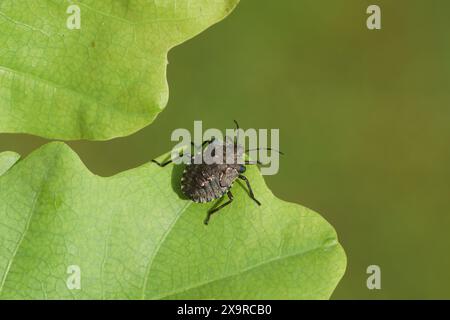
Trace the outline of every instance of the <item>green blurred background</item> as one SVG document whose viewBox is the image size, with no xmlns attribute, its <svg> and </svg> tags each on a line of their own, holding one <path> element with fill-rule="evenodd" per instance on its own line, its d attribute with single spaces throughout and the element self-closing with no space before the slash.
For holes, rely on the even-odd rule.
<svg viewBox="0 0 450 320">
<path fill-rule="evenodd" d="M 348 256 L 347 272 L 333 295 L 334 299 L 450 298 L 450 40 L 450 2 L 446 0 L 425 1 L 411 0 L 382 1 L 342 0 L 244 0 L 230 17 L 170 52 L 168 76 L 171 94 L 168 106 L 152 125 L 131 136 L 106 142 L 74 142 L 70 143 L 93 173 L 106 176 L 140 165 L 171 148 L 170 135 L 173 129 L 181 127 L 192 128 L 194 120 L 204 120 L 204 127 L 231 128 L 236 118 L 243 127 L 280 129 L 281 149 L 287 154 L 282 160 L 279 174 L 265 178 L 273 192 L 282 199 L 302 204 L 319 212 L 334 225 Z M 36 137 L 1 134 L 0 151 L 13 150 L 24 156 L 48 141 Z M 371 4 L 379 4 L 382 10 L 382 31 L 369 31 L 366 27 L 366 8 Z M 382 274 L 382 289 L 369 291 L 366 286 L 366 267 L 372 264 L 380 265 Z"/>
</svg>

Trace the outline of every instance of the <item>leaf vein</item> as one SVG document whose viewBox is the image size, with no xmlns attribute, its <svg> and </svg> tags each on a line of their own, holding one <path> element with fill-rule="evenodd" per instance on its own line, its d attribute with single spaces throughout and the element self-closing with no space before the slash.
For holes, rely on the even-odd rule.
<svg viewBox="0 0 450 320">
<path fill-rule="evenodd" d="M 153 298 L 158 300 L 182 293 L 205 286 L 210 284 L 216 282 L 235 277 L 268 264 L 282 260 L 292 258 L 310 253 L 321 249 L 333 247 L 338 245 L 337 241 L 331 245 L 322 246 L 317 246 L 294 254 L 286 255 L 281 257 L 279 256 L 262 262 L 248 267 L 239 271 L 239 272 L 234 273 L 218 278 L 197 283 L 192 286 L 187 287 L 172 291 L 160 296 Z"/>
</svg>

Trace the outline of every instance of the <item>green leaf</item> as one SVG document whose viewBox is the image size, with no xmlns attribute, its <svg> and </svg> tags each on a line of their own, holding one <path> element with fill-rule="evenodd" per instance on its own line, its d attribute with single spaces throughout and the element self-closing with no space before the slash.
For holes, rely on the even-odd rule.
<svg viewBox="0 0 450 320">
<path fill-rule="evenodd" d="M 18 153 L 10 152 L 3 152 L 1 153 L 0 154 L 0 176 L 8 170 L 20 159 L 20 155 L 16 154 Z"/>
<path fill-rule="evenodd" d="M 345 253 L 339 244 L 334 229 L 318 214 L 301 206 L 279 200 L 270 192 L 256 166 L 251 166 L 246 173 L 262 206 L 258 207 L 249 197 L 244 185 L 237 183 L 233 186 L 234 202 L 212 217 L 208 227 L 202 223 L 207 210 L 214 203 L 196 204 L 180 196 L 180 177 L 184 166 L 169 166 L 162 168 L 152 163 L 108 178 L 93 175 L 69 147 L 61 143 L 52 143 L 42 147 L 7 171 L 0 179 L 0 297 L 4 299 L 30 298 L 57 299 L 179 299 L 184 298 L 209 299 L 328 299 L 344 273 L 346 262 Z M 79 266 L 81 273 L 81 289 L 69 290 L 65 282 L 73 275 L 67 273 L 68 266 Z"/>
<path fill-rule="evenodd" d="M 166 79 L 167 53 L 173 47 L 191 38 L 229 14 L 240 0 L 167 0 L 159 1 L 137 0 L 89 0 L 77 1 L 55 0 L 1 0 L 0 8 L 0 132 L 27 133 L 55 139 L 81 139 L 104 140 L 131 134 L 150 124 L 166 105 L 168 100 L 168 87 Z M 65 13 L 71 4 L 79 5 L 81 29 L 68 29 L 67 20 L 72 15 Z"/>
</svg>

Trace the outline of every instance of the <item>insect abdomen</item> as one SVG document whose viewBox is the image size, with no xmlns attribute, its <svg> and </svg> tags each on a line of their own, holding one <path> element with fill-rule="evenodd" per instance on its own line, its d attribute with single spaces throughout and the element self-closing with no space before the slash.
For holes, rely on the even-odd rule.
<svg viewBox="0 0 450 320">
<path fill-rule="evenodd" d="M 190 199 L 195 202 L 209 202 L 223 196 L 229 188 L 221 186 L 218 174 L 212 170 L 214 166 L 200 165 L 191 165 L 186 167 L 182 177 L 181 186 L 182 192 Z"/>
</svg>

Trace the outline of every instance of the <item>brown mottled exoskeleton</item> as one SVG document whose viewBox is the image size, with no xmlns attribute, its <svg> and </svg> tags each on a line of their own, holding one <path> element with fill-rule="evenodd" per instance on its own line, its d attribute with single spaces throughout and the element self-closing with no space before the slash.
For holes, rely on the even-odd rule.
<svg viewBox="0 0 450 320">
<path fill-rule="evenodd" d="M 244 153 L 242 146 L 237 143 L 237 139 L 230 141 L 226 138 L 224 143 L 220 144 L 213 139 L 203 143 L 201 152 L 191 158 L 191 163 L 186 166 L 181 179 L 181 189 L 184 195 L 194 202 L 201 203 L 209 202 L 223 197 L 227 195 L 228 201 L 217 207 L 209 210 L 206 218 L 203 222 L 207 225 L 210 219 L 211 215 L 228 205 L 233 201 L 233 196 L 230 190 L 234 182 L 238 178 L 246 182 L 250 196 L 258 205 L 262 205 L 255 197 L 249 181 L 243 174 L 247 170 L 245 165 L 252 164 L 261 164 L 257 161 L 244 161 L 244 164 L 239 164 L 237 160 L 242 158 Z M 151 160 L 160 166 L 163 167 L 172 162 L 171 160 L 161 163 Z M 196 165 L 195 157 L 202 155 L 202 161 Z M 217 154 L 217 147 L 224 149 L 221 155 Z M 208 161 L 204 161 L 208 155 L 210 157 Z M 227 157 L 231 157 L 231 161 L 226 161 Z M 204 151 L 202 148 L 209 145 Z M 239 128 L 237 122 L 235 121 L 238 130 Z"/>
</svg>

